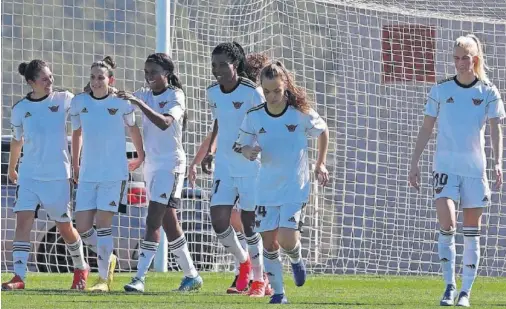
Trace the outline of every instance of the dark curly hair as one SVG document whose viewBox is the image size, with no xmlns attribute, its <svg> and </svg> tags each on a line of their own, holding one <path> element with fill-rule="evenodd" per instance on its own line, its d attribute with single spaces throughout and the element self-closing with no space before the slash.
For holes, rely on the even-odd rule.
<svg viewBox="0 0 506 309">
<path fill-rule="evenodd" d="M 155 53 L 148 56 L 145 62 L 148 63 L 148 62 L 156 64 L 162 67 L 166 72 L 166 74 L 169 84 L 180 89 L 184 89 L 182 83 L 178 77 L 174 72 L 175 66 L 172 59 L 167 54 L 163 53 Z"/>
</svg>

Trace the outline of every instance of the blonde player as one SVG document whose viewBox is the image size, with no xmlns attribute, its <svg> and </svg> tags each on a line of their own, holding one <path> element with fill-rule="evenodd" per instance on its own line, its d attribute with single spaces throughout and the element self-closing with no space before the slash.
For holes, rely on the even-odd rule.
<svg viewBox="0 0 506 309">
<path fill-rule="evenodd" d="M 262 243 L 260 235 L 254 231 L 255 217 L 255 181 L 258 171 L 259 161 L 250 162 L 232 150 L 241 123 L 247 110 L 262 103 L 264 99 L 260 88 L 248 78 L 248 72 L 251 72 L 242 47 L 237 42 L 228 42 L 217 45 L 212 53 L 212 71 L 217 81 L 207 88 L 207 94 L 214 120 L 214 125 L 211 137 L 204 142 L 189 169 L 189 180 L 194 182 L 196 175 L 196 165 L 204 159 L 203 169 L 208 172 L 213 156 L 209 150 L 213 148 L 214 140 L 217 136 L 217 149 L 211 203 L 211 218 L 213 227 L 219 240 L 229 253 L 233 254 L 235 259 L 239 262 L 239 272 L 234 283 L 238 291 L 242 291 L 247 288 L 249 281 L 249 274 L 253 270 L 253 282 L 248 294 L 253 297 L 264 297 L 266 285 L 263 273 Z M 241 217 L 249 251 L 243 249 L 237 236 L 230 223 L 231 215 L 234 206 L 238 200 L 241 211 Z"/>
<path fill-rule="evenodd" d="M 84 259 L 82 242 L 77 231 L 73 228 L 71 216 L 71 202 L 70 161 L 66 130 L 66 122 L 71 101 L 74 96 L 68 91 L 53 91 L 53 75 L 46 62 L 39 60 L 33 60 L 29 63 L 20 63 L 19 68 L 19 73 L 24 76 L 32 91 L 13 106 L 11 114 L 12 135 L 8 175 L 10 180 L 18 185 L 17 194 L 14 210 L 16 214 L 16 228 L 13 246 L 13 263 L 15 276 L 8 282 L 2 284 L 2 290 L 11 290 L 24 289 L 27 262 L 30 250 L 30 234 L 38 206 L 42 206 L 52 220 L 54 220 L 59 231 L 66 243 L 74 264 L 74 278 L 71 289 L 85 289 L 89 268 Z M 23 147 L 23 159 L 19 166 L 19 177 L 16 168 Z"/>
<path fill-rule="evenodd" d="M 301 257 L 300 230 L 303 223 L 303 209 L 309 198 L 309 189 L 308 138 L 318 137 L 318 158 L 315 171 L 321 184 L 325 185 L 328 180 L 328 173 L 325 164 L 329 135 L 325 121 L 311 108 L 303 90 L 295 85 L 293 78 L 285 68 L 281 62 L 277 61 L 264 67 L 260 74 L 261 85 L 267 102 L 249 110 L 242 124 L 237 142 L 234 146 L 234 150 L 253 162 L 261 155 L 261 165 L 256 184 L 256 218 L 257 222 L 256 231 L 260 232 L 263 240 L 265 269 L 274 290 L 270 303 L 277 304 L 287 303 L 283 283 L 283 269 L 279 252 L 280 246 L 290 258 L 295 284 L 301 287 L 306 281 L 306 269 Z"/>
<path fill-rule="evenodd" d="M 456 295 L 455 262 L 456 253 L 455 248 L 456 217 L 455 210 L 455 202 L 459 202 L 463 210 L 463 227 L 464 241 L 462 287 L 457 302 L 457 306 L 469 307 L 470 292 L 477 273 L 480 257 L 480 226 L 483 209 L 490 202 L 490 192 L 486 175 L 486 160 L 484 148 L 485 122 L 489 121 L 493 149 L 495 158 L 493 168 L 496 179 L 496 190 L 500 189 L 502 182 L 502 136 L 501 119 L 505 117 L 504 104 L 497 89 L 487 78 L 482 47 L 479 40 L 473 35 L 458 37 L 455 43 L 453 54 L 457 75 L 439 82 L 430 91 L 425 108 L 424 122 L 419 132 L 412 157 L 409 179 L 411 185 L 419 189 L 420 175 L 418 161 L 432 133 L 434 125 L 438 121 L 438 131 L 433 166 L 433 178 L 434 198 L 440 226 L 438 249 L 446 286 L 446 290 L 440 302 L 440 306 L 453 306 Z"/>
<path fill-rule="evenodd" d="M 186 156 L 182 143 L 182 136 L 186 107 L 185 97 L 180 80 L 175 74 L 173 61 L 169 56 L 163 53 L 156 53 L 148 56 L 144 69 L 146 82 L 150 88 L 143 88 L 132 94 L 124 92 L 118 92 L 118 96 L 129 101 L 138 107 L 143 113 L 143 133 L 146 156 L 146 161 L 144 165 L 144 174 L 148 190 L 149 205 L 144 239 L 141 244 L 136 276 L 123 288 L 127 291 L 144 292 L 145 278 L 146 274 L 159 246 L 160 238 L 160 227 L 163 226 L 168 242 L 169 248 L 183 272 L 184 277 L 179 287 L 179 291 L 187 291 L 198 290 L 202 287 L 203 281 L 194 266 L 183 231 L 177 217 L 177 209 L 179 208 L 186 166 Z"/>
<path fill-rule="evenodd" d="M 130 103 L 111 94 L 109 88 L 114 81 L 113 72 L 115 64 L 111 57 L 107 57 L 103 60 L 93 63 L 91 67 L 90 80 L 91 93 L 76 94 L 71 105 L 71 116 L 73 132 L 72 141 L 73 177 L 78 186 L 76 200 L 76 225 L 85 243 L 91 245 L 98 257 L 99 279 L 90 290 L 108 292 L 110 288 L 116 263 L 116 257 L 113 252 L 112 220 L 120 205 L 128 177 L 128 173 L 138 168 L 144 160 L 144 152 L 139 128 L 135 124 L 134 108 Z M 127 162 L 126 151 L 125 124 L 126 124 L 139 158 Z M 93 226 L 94 219 L 97 227 L 96 234 Z"/>
</svg>

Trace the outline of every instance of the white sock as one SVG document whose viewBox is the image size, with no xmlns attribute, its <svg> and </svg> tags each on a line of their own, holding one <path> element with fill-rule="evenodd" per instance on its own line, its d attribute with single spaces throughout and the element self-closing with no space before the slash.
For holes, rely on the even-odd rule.
<svg viewBox="0 0 506 309">
<path fill-rule="evenodd" d="M 81 234 L 80 235 L 82 240 L 85 245 L 89 246 L 89 249 L 95 253 L 97 253 L 97 235 L 94 228 L 91 228 L 91 229 Z"/>
<path fill-rule="evenodd" d="M 248 250 L 248 246 L 245 235 L 244 234 L 240 232 L 236 232 L 237 237 L 240 243 L 242 248 L 246 251 Z M 235 275 L 238 275 L 239 273 L 239 269 L 240 263 L 234 256 Z"/>
<path fill-rule="evenodd" d="M 284 294 L 283 279 L 283 269 L 279 252 L 279 249 L 273 252 L 269 252 L 264 249 L 263 253 L 264 259 L 265 270 L 268 276 L 270 284 L 274 291 L 274 294 Z"/>
<path fill-rule="evenodd" d="M 252 265 L 253 281 L 264 282 L 264 278 L 263 274 L 264 270 L 263 253 L 263 245 L 261 237 L 259 233 L 255 233 L 252 237 L 247 237 L 248 251 L 250 256 Z"/>
<path fill-rule="evenodd" d="M 469 295 L 473 284 L 475 279 L 476 278 L 480 260 L 480 228 L 474 227 L 463 227 L 464 239 L 463 266 L 462 277 L 462 286 L 461 291 L 465 292 Z"/>
<path fill-rule="evenodd" d="M 145 276 L 148 271 L 154 257 L 159 247 L 159 243 L 145 240 L 141 241 L 140 250 L 137 267 L 137 272 L 136 277 L 143 280 Z"/>
<path fill-rule="evenodd" d="M 28 259 L 31 247 L 30 242 L 13 242 L 13 261 L 14 273 L 20 277 L 24 281 L 26 276 L 27 264 Z"/>
<path fill-rule="evenodd" d="M 198 276 L 198 273 L 193 263 L 192 257 L 189 252 L 187 242 L 183 233 L 180 237 L 173 241 L 168 243 L 169 249 L 172 253 L 176 260 L 176 261 L 186 277 L 194 278 Z"/>
<path fill-rule="evenodd" d="M 301 246 L 300 241 L 298 241 L 294 248 L 289 250 L 287 250 L 283 249 L 283 251 L 289 258 L 291 263 L 294 264 L 301 262 Z"/>
<path fill-rule="evenodd" d="M 71 255 L 73 262 L 74 267 L 78 269 L 85 270 L 88 266 L 86 262 L 85 262 L 83 250 L 83 243 L 80 237 L 75 243 L 69 244 L 67 243 L 66 245 Z"/>
<path fill-rule="evenodd" d="M 220 234 L 217 234 L 217 237 L 219 240 L 229 253 L 231 253 L 241 264 L 247 260 L 247 253 L 241 246 L 234 230 L 230 225 L 226 231 Z"/>
<path fill-rule="evenodd" d="M 440 260 L 443 275 L 446 285 L 451 284 L 456 286 L 455 269 L 456 260 L 455 237 L 455 229 L 453 229 L 448 231 L 440 230 L 438 241 L 438 253 Z"/>
<path fill-rule="evenodd" d="M 103 228 L 101 229 L 97 229 L 97 250 L 98 250 L 97 254 L 98 256 L 97 261 L 99 272 L 99 276 L 103 279 L 107 279 L 108 275 L 110 257 L 113 252 L 113 245 L 112 228 Z"/>
</svg>

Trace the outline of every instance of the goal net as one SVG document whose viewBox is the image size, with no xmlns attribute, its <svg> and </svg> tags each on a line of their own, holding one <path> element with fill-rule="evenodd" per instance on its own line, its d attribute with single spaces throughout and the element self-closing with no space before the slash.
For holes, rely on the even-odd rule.
<svg viewBox="0 0 506 309">
<path fill-rule="evenodd" d="M 410 157 L 421 120 L 426 95 L 433 82 L 454 74 L 452 55 L 453 41 L 460 35 L 474 33 L 483 41 L 490 77 L 503 94 L 506 90 L 506 3 L 492 0 L 355 0 L 172 0 L 172 53 L 188 97 L 189 121 L 184 137 L 188 160 L 193 159 L 212 122 L 204 90 L 212 81 L 210 55 L 214 46 L 223 41 L 237 40 L 249 52 L 263 52 L 274 58 L 279 58 L 294 72 L 298 83 L 307 89 L 318 111 L 327 121 L 331 133 L 327 165 L 332 179 L 325 189 L 314 184 L 307 211 L 302 239 L 308 268 L 312 273 L 391 274 L 437 274 L 440 270 L 437 246 L 438 227 L 430 182 L 431 163 L 434 145 L 432 140 L 421 158 L 422 188 L 419 194 L 409 187 L 407 179 Z M 155 49 L 155 1 L 86 1 L 60 1 L 28 3 L 8 0 L 2 2 L 3 18 L 2 53 L 2 135 L 9 134 L 10 107 L 29 90 L 16 70 L 19 62 L 40 57 L 50 62 L 56 78 L 55 85 L 78 92 L 87 83 L 89 64 L 107 54 L 114 56 L 118 63 L 118 88 L 133 90 L 143 85 L 143 61 Z M 232 270 L 232 261 L 219 244 L 210 226 L 208 194 L 211 183 L 211 177 L 200 176 L 198 191 L 188 190 L 180 214 L 193 256 L 199 269 L 214 270 Z M 506 276 L 506 196 L 503 191 L 492 193 L 491 204 L 483 216 L 480 275 Z M 139 240 L 142 236 L 146 209 L 141 188 L 131 192 L 129 213 L 116 216 L 114 225 L 115 249 L 120 259 L 120 270 L 129 271 L 135 268 Z M 66 271 L 72 264 L 51 222 L 40 214 L 32 233 L 31 270 Z M 6 178 L 8 149 L 2 140 L 2 272 L 12 268 L 12 241 L 15 227 L 12 209 L 13 191 Z M 463 239 L 459 223 L 457 238 L 457 267 L 461 264 Z M 316 160 L 316 145 L 313 141 L 309 157 Z M 490 142 L 487 136 L 487 156 L 491 156 Z M 169 268 L 177 268 L 169 255 Z M 458 223 L 463 221 L 459 210 Z"/>
</svg>

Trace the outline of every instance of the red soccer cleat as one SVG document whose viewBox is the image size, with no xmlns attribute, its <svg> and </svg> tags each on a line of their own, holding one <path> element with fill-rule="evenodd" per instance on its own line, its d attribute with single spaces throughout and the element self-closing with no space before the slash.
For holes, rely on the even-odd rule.
<svg viewBox="0 0 506 309">
<path fill-rule="evenodd" d="M 74 274 L 73 281 L 71 288 L 73 290 L 85 290 L 86 288 L 87 279 L 89 272 L 89 268 L 87 268 L 83 270 L 75 268 L 74 270 Z"/>
<path fill-rule="evenodd" d="M 25 285 L 23 281 L 20 276 L 16 275 L 8 282 L 2 283 L 2 290 L 21 290 L 25 288 Z"/>
<path fill-rule="evenodd" d="M 248 286 L 249 281 L 249 277 L 252 267 L 250 257 L 248 256 L 246 261 L 242 263 L 240 263 L 239 269 L 239 273 L 238 278 L 236 282 L 236 288 L 238 291 L 242 291 L 246 289 Z"/>
<path fill-rule="evenodd" d="M 267 296 L 271 296 L 275 293 L 274 292 L 270 284 L 267 274 L 264 273 L 265 292 L 265 295 Z"/>
<path fill-rule="evenodd" d="M 251 297 L 264 297 L 265 295 L 265 289 L 266 285 L 265 282 L 255 281 L 254 281 L 251 286 L 248 292 L 248 295 Z"/>
</svg>

